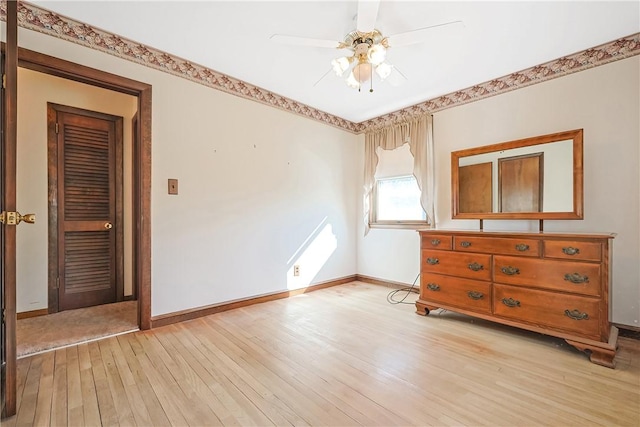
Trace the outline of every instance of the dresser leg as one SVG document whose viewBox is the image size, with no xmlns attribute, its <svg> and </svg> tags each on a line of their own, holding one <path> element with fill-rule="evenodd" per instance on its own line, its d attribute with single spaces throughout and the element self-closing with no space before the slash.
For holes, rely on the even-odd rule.
<svg viewBox="0 0 640 427">
<path fill-rule="evenodd" d="M 590 361 L 593 363 L 604 366 L 610 368 L 615 368 L 614 358 L 616 353 L 615 346 L 611 349 L 599 347 L 594 346 L 587 344 L 566 339 L 565 341 L 570 345 L 581 351 L 590 353 Z"/>
<path fill-rule="evenodd" d="M 430 312 L 431 311 L 438 309 L 439 307 L 434 306 L 425 304 L 421 302 L 419 300 L 415 302 L 416 308 L 416 313 L 423 316 L 427 316 Z"/>
</svg>

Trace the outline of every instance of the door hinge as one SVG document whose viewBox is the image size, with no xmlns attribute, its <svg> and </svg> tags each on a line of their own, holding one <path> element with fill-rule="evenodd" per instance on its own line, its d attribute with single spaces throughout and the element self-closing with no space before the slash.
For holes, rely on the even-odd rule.
<svg viewBox="0 0 640 427">
<path fill-rule="evenodd" d="M 55 285 L 55 289 L 59 289 L 59 282 L 60 280 L 59 275 L 56 279 Z"/>
<path fill-rule="evenodd" d="M 6 74 L 3 74 L 2 77 L 2 88 L 5 89 L 6 87 Z"/>
<path fill-rule="evenodd" d="M 57 123 L 55 123 L 55 133 L 58 134 L 59 132 L 59 124 Z"/>
</svg>

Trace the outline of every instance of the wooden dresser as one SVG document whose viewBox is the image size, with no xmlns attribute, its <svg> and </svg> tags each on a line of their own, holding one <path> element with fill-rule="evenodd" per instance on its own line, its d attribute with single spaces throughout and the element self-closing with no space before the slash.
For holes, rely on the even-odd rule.
<svg viewBox="0 0 640 427">
<path fill-rule="evenodd" d="M 499 232 L 427 230 L 421 232 L 421 271 L 420 296 L 416 303 L 417 313 L 426 316 L 430 310 L 441 308 L 565 339 L 567 343 L 583 351 L 589 350 L 591 362 L 613 368 L 618 330 L 609 324 L 609 295 L 611 272 L 611 244 L 614 234 L 505 233 Z"/>
</svg>

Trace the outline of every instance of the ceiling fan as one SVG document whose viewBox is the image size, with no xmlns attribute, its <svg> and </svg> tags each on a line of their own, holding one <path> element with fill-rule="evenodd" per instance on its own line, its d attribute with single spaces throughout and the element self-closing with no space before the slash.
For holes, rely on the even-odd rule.
<svg viewBox="0 0 640 427">
<path fill-rule="evenodd" d="M 351 50 L 350 54 L 336 58 L 331 61 L 332 69 L 338 77 L 343 78 L 349 87 L 360 90 L 365 83 L 370 82 L 370 92 L 373 92 L 373 77 L 374 73 L 383 81 L 388 80 L 392 86 L 397 86 L 407 79 L 396 67 L 386 60 L 386 53 L 389 48 L 409 45 L 422 42 L 430 30 L 439 27 L 454 25 L 462 26 L 462 20 L 450 21 L 388 36 L 384 36 L 379 30 L 375 28 L 380 0 L 358 0 L 357 29 L 347 34 L 343 41 L 336 41 L 275 34 L 269 38 L 273 41 L 282 44 L 315 47 L 320 47 Z M 317 83 L 322 80 L 331 70 L 330 68 Z"/>
</svg>

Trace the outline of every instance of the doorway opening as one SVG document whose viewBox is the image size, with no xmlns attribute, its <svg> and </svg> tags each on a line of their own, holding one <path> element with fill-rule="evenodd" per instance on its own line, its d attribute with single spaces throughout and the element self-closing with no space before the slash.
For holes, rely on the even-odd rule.
<svg viewBox="0 0 640 427">
<path fill-rule="evenodd" d="M 57 240 L 55 249 L 51 237 L 43 250 L 45 254 L 59 252 L 58 263 L 52 267 L 47 261 L 48 273 L 44 280 L 48 283 L 45 304 L 40 303 L 36 314 L 53 313 L 64 310 L 107 303 L 115 303 L 110 315 L 116 314 L 132 319 L 134 328 L 146 329 L 150 328 L 150 204 L 151 86 L 118 76 L 20 48 L 18 66 L 24 71 L 42 73 L 71 85 L 86 85 L 95 91 L 111 92 L 115 96 L 130 98 L 131 111 L 127 115 L 127 120 L 116 125 L 128 135 L 128 144 L 125 159 L 121 153 L 118 161 L 125 165 L 126 177 L 119 177 L 111 194 L 120 191 L 119 198 L 125 202 L 116 202 L 113 208 L 114 216 L 107 218 L 84 218 L 90 221 L 82 224 L 68 223 L 70 227 L 66 247 L 75 246 L 77 257 L 71 259 Z M 78 283 L 69 283 L 66 303 L 60 296 L 60 269 L 74 270 Z M 59 234 L 51 231 L 60 231 L 60 214 L 52 216 L 49 208 L 49 235 Z M 81 236 L 78 231 L 91 231 L 86 228 L 99 222 L 103 229 L 90 232 L 97 240 L 88 241 L 87 234 Z M 91 157 L 91 152 L 96 147 L 90 147 L 88 151 L 74 154 L 84 162 Z M 90 270 L 109 263 L 115 269 L 108 273 Z M 60 201 L 60 197 L 51 198 L 52 187 L 50 182 L 44 199 Z M 94 246 L 94 259 L 86 259 L 91 253 L 82 249 L 88 244 Z M 94 189 L 79 197 L 94 196 L 102 191 Z M 88 291 L 87 282 L 92 285 L 94 293 L 88 297 L 82 292 Z M 17 279 L 18 294 L 27 281 Z M 24 307 L 18 307 L 18 312 L 28 312 L 32 311 Z M 101 112 L 110 110 L 98 107 L 92 109 Z M 96 319 L 96 315 L 90 314 L 84 318 Z M 100 205 L 103 201 L 97 200 L 94 207 Z M 84 171 L 70 170 L 72 174 Z M 20 348 L 20 334 L 18 334 L 18 345 Z M 94 101 L 103 98 L 93 96 Z M 106 224 L 111 224 L 111 228 L 104 228 Z M 104 293 L 110 294 L 105 300 Z M 109 244 L 110 236 L 115 236 Z M 48 223 L 44 217 L 41 222 Z M 96 178 L 84 176 L 90 180 Z M 90 141 L 94 146 L 97 141 Z M 86 140 L 85 135 L 79 139 Z M 20 140 L 19 149 L 23 146 Z M 77 104 L 62 102 L 69 105 Z"/>
</svg>

